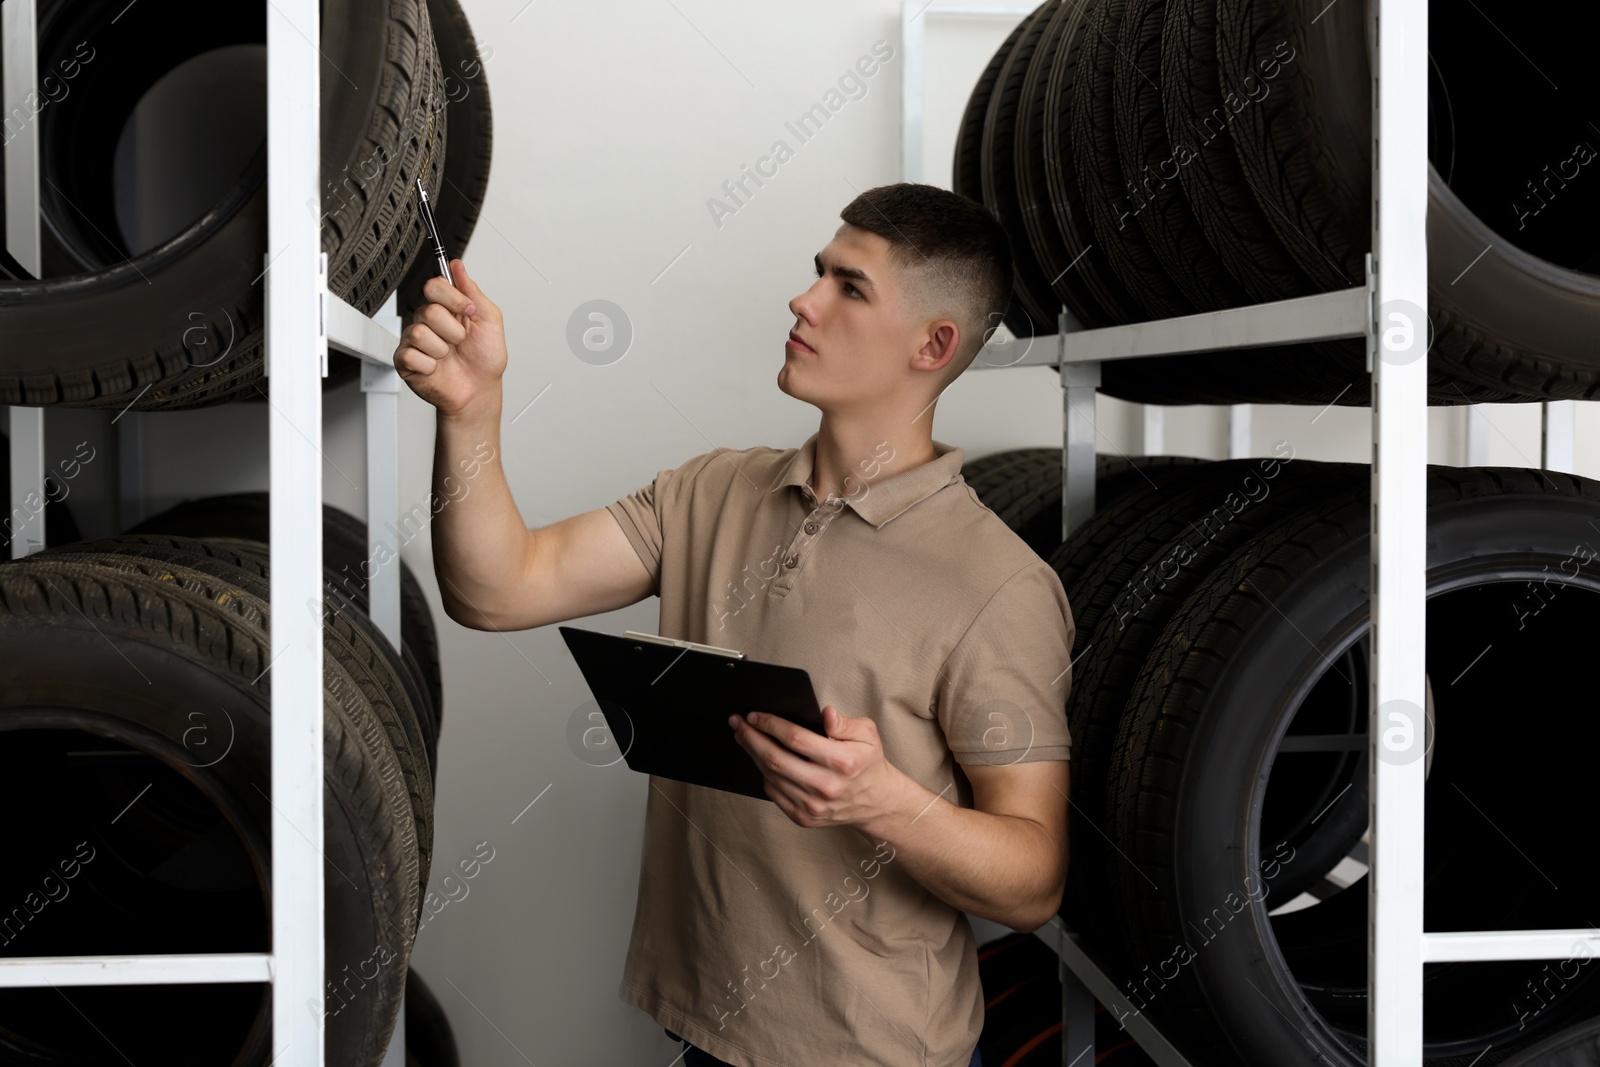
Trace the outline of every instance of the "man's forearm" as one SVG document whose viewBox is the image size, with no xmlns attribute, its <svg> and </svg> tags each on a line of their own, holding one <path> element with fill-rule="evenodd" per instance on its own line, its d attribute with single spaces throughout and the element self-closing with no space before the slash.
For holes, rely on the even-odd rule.
<svg viewBox="0 0 1600 1067">
<path fill-rule="evenodd" d="M 900 802 L 880 819 L 857 828 L 872 841 L 887 841 L 894 847 L 895 860 L 931 892 L 955 908 L 1021 930 L 1032 930 L 1048 918 L 1058 887 L 1050 858 L 1059 855 L 1060 843 L 1050 840 L 1043 826 L 1029 820 L 959 807 L 902 774 Z"/>
<path fill-rule="evenodd" d="M 511 495 L 501 463 L 500 426 L 502 407 L 498 388 L 479 405 L 458 415 L 437 414 L 433 472 L 434 509 L 432 540 L 435 570 L 444 604 L 451 617 L 468 624 L 489 626 L 503 609 L 502 599 L 518 586 L 528 544 L 527 531 Z"/>
</svg>

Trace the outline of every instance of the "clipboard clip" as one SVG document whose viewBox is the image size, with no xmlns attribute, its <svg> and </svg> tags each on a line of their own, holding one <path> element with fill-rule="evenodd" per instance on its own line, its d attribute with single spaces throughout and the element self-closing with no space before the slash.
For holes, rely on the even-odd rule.
<svg viewBox="0 0 1600 1067">
<path fill-rule="evenodd" d="M 668 646 L 718 654 L 741 660 L 746 659 L 745 652 L 701 643 L 649 634 L 637 631 L 625 630 L 624 637 L 647 641 Z"/>
</svg>

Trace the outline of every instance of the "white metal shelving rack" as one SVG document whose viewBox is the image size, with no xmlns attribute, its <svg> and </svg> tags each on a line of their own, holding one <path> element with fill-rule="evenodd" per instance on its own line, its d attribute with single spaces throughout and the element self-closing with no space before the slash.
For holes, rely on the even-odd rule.
<svg viewBox="0 0 1600 1067">
<path fill-rule="evenodd" d="M 1093 513 L 1095 486 L 1094 411 L 1101 361 L 1350 337 L 1366 337 L 1372 384 L 1372 476 L 1371 643 L 1368 734 L 1371 828 L 1368 939 L 1368 1026 L 1371 1067 L 1422 1067 L 1422 964 L 1430 962 L 1568 958 L 1579 943 L 1600 950 L 1600 929 L 1429 933 L 1423 929 L 1424 696 L 1427 436 L 1426 323 L 1395 318 L 1428 305 L 1425 218 L 1427 199 L 1428 6 L 1426 0 L 1366 0 L 1372 56 L 1372 241 L 1364 286 L 1217 312 L 1083 331 L 1063 307 L 1056 336 L 1035 337 L 1018 357 L 1015 340 L 992 346 L 992 359 L 981 355 L 972 367 L 1056 365 L 1063 394 L 1063 540 Z M 1093 1001 L 1115 1008 L 1141 1047 L 1164 1067 L 1192 1067 L 1182 1054 L 1127 1001 L 1058 916 L 1036 933 L 1060 955 L 1063 990 L 1063 1065 L 1093 1061 Z M 920 181 L 923 149 L 924 19 L 928 16 L 1023 16 L 1040 6 L 951 0 L 902 0 L 902 176 Z M 1574 401 L 1544 404 L 1544 465 L 1572 469 Z M 1485 462 L 1481 413 L 1468 412 L 1468 464 Z M 1410 343 L 1391 344 L 1390 326 L 1410 327 Z"/>
<path fill-rule="evenodd" d="M 362 360 L 367 462 L 368 555 L 375 553 L 382 522 L 399 519 L 397 433 L 399 378 L 390 358 L 399 341 L 393 298 L 381 314 L 370 318 L 328 291 L 319 219 L 303 205 L 320 202 L 320 18 L 317 0 L 274 0 L 267 16 L 268 252 L 263 257 L 266 310 L 264 370 L 268 372 L 271 567 L 270 598 L 278 606 L 322 601 L 322 387 L 329 345 Z M 270 952 L 25 958 L 0 960 L 0 987 L 265 982 L 273 987 L 271 1059 L 276 1067 L 324 1067 L 324 1040 L 315 1008 L 324 997 L 323 744 L 323 636 L 320 615 L 281 609 L 272 616 L 270 669 L 275 671 L 271 697 L 272 894 Z M 31 121 L 5 149 L 6 246 L 36 276 L 40 275 L 38 123 Z M 6 111 L 37 87 L 36 0 L 5 0 L 0 6 L 0 47 L 4 52 Z M 44 500 L 44 409 L 13 406 L 11 413 L 13 507 L 32 492 Z M 396 648 L 400 646 L 399 561 L 378 570 L 369 587 L 371 618 Z M 14 535 L 14 558 L 44 547 L 43 508 Z M 403 1011 L 383 1065 L 396 1067 L 404 1062 Z M 137 457 L 137 420 L 130 420 L 118 443 Z"/>
</svg>

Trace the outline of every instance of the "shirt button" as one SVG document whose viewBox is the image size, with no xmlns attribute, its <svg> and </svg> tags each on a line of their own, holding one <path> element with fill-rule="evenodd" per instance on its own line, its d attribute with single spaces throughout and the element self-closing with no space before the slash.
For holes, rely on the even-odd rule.
<svg viewBox="0 0 1600 1067">
<path fill-rule="evenodd" d="M 785 559 L 783 564 L 785 568 L 793 568 L 797 565 L 798 559 L 797 555 L 791 554 Z"/>
<path fill-rule="evenodd" d="M 818 524 L 814 522 L 807 522 L 804 528 L 807 534 L 815 534 L 818 528 Z"/>
</svg>

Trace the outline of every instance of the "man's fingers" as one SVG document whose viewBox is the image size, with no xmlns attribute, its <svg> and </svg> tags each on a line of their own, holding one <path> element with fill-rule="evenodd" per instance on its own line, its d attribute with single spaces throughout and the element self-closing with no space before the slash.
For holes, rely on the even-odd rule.
<svg viewBox="0 0 1600 1067">
<path fill-rule="evenodd" d="M 813 731 L 776 715 L 761 714 L 759 723 L 751 724 L 754 729 L 762 731 L 774 737 L 785 746 L 816 763 L 827 763 L 836 748 L 829 743 L 836 739 L 820 736 Z"/>
<path fill-rule="evenodd" d="M 402 342 L 437 360 L 446 357 L 450 350 L 449 344 L 444 340 L 426 323 L 416 323 L 406 328 L 402 334 Z"/>
<path fill-rule="evenodd" d="M 481 306 L 487 302 L 487 298 L 472 278 L 468 275 L 464 262 L 459 258 L 451 261 L 450 266 L 457 288 L 461 291 L 472 301 L 477 303 Z"/>
<path fill-rule="evenodd" d="M 460 320 L 449 312 L 443 305 L 430 303 L 423 309 L 422 322 L 441 339 L 449 345 L 459 344 L 467 335 L 467 330 Z"/>
<path fill-rule="evenodd" d="M 436 276 L 429 278 L 424 284 L 423 294 L 431 301 L 442 305 L 451 312 L 464 315 L 469 313 L 466 309 L 474 303 L 465 293 L 440 277 Z"/>
<path fill-rule="evenodd" d="M 738 739 L 764 773 L 779 775 L 821 796 L 821 789 L 832 777 L 832 769 L 824 767 L 791 750 L 774 738 L 763 732 L 760 727 L 751 726 L 747 723 L 742 737 Z M 769 760 L 774 761 L 775 765 L 769 765 Z"/>
<path fill-rule="evenodd" d="M 408 374 L 425 376 L 432 373 L 439 361 L 409 346 L 401 346 L 394 359 L 395 366 L 404 378 Z"/>
</svg>

